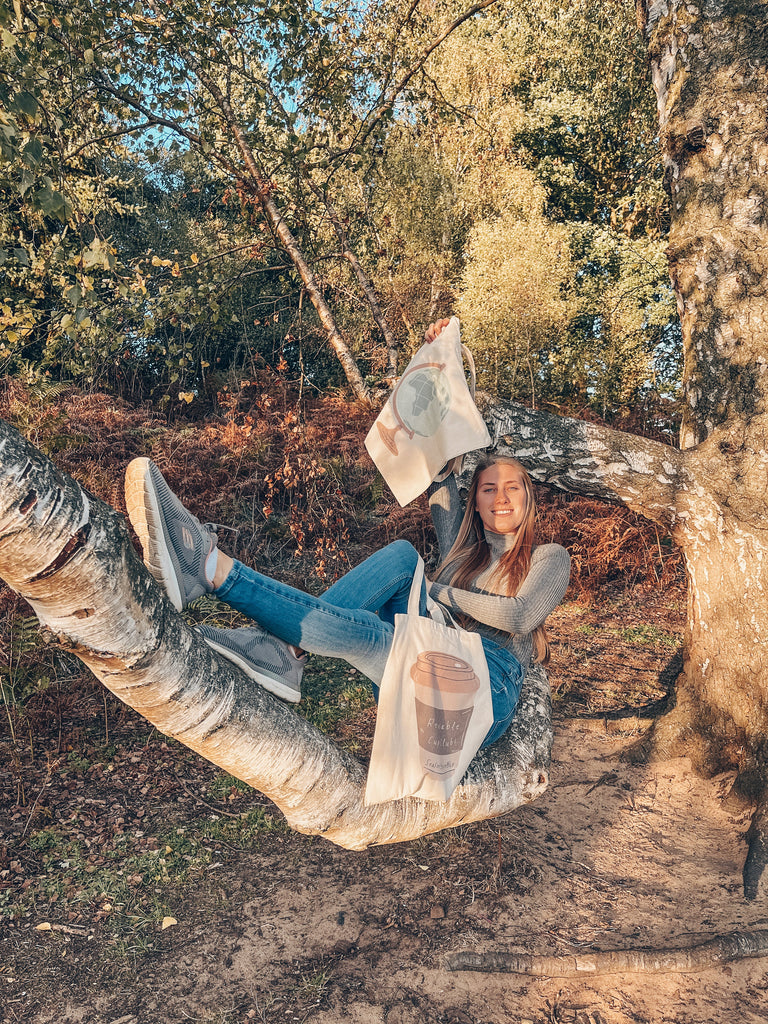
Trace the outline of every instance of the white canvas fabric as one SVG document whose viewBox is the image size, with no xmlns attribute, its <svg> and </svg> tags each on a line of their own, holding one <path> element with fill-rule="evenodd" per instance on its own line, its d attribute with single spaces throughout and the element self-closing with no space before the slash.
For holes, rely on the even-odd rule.
<svg viewBox="0 0 768 1024">
<path fill-rule="evenodd" d="M 439 801 L 447 801 L 462 778 L 494 721 L 489 674 L 480 635 L 445 625 L 442 609 L 430 601 L 430 617 L 419 616 L 419 595 L 425 566 L 420 558 L 410 593 L 407 614 L 396 614 L 394 640 L 381 684 L 375 732 L 365 794 L 365 804 L 375 804 L 410 796 Z"/>
<path fill-rule="evenodd" d="M 453 458 L 489 445 L 491 436 L 474 402 L 474 362 L 468 349 L 461 344 L 459 320 L 454 317 L 433 342 L 422 346 L 410 362 L 366 437 L 365 444 L 368 452 L 401 506 L 405 506 L 425 491 L 440 469 Z M 463 356 L 467 357 L 472 379 L 472 393 L 464 374 Z"/>
</svg>

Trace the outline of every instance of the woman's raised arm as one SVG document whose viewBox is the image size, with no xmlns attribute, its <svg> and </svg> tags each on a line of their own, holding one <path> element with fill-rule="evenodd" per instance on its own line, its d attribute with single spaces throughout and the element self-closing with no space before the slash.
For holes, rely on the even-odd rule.
<svg viewBox="0 0 768 1024">
<path fill-rule="evenodd" d="M 427 492 L 434 529 L 437 536 L 441 561 L 445 559 L 457 537 L 463 516 L 463 508 L 454 474 L 451 471 L 445 479 L 431 484 Z"/>
</svg>

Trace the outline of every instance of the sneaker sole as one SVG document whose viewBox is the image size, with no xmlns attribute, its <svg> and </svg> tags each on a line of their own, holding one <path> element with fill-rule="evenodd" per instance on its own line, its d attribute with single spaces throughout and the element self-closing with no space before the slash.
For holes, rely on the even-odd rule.
<svg viewBox="0 0 768 1024">
<path fill-rule="evenodd" d="M 229 661 L 236 665 L 252 679 L 275 695 L 289 702 L 298 703 L 301 699 L 301 693 L 270 676 L 258 672 L 247 662 L 240 658 L 230 649 L 218 644 L 207 637 L 203 637 L 206 643 Z"/>
<path fill-rule="evenodd" d="M 125 481 L 125 498 L 129 518 L 142 546 L 144 563 L 153 577 L 164 589 L 177 611 L 181 611 L 184 607 L 175 567 L 164 531 L 161 511 L 150 473 L 150 460 L 146 458 L 136 458 L 127 467 Z"/>
</svg>

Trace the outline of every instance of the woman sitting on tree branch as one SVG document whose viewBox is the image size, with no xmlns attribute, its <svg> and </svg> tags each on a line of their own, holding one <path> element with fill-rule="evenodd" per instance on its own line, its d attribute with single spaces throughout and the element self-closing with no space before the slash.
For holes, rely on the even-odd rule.
<svg viewBox="0 0 768 1024">
<path fill-rule="evenodd" d="M 218 549 L 216 535 L 182 506 L 151 459 L 136 459 L 127 467 L 126 500 L 130 519 L 142 543 L 145 564 L 179 610 L 204 593 L 211 593 L 254 621 L 258 626 L 229 630 L 199 627 L 207 642 L 271 692 L 290 701 L 300 701 L 305 652 L 344 659 L 372 681 L 377 696 L 392 643 L 395 614 L 405 612 L 419 553 L 406 541 L 395 541 L 366 559 L 318 598 L 250 569 Z M 432 598 L 459 618 L 464 628 L 480 633 L 490 675 L 494 721 L 481 745 L 486 746 L 501 737 L 513 720 L 526 668 L 534 662 L 547 662 L 549 653 L 543 623 L 565 595 L 571 564 L 566 550 L 557 544 L 534 545 L 535 501 L 530 477 L 517 460 L 491 457 L 480 462 L 472 478 L 463 515 L 454 475 L 429 487 L 430 507 L 442 557 L 433 582 L 422 585 L 420 612 L 426 614 L 426 585 Z M 449 321 L 440 321 L 430 326 L 425 339 L 431 342 Z"/>
</svg>

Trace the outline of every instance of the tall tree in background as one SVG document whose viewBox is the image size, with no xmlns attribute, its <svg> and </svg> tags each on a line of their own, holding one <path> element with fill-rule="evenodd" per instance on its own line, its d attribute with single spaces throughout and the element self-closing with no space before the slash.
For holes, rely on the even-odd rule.
<svg viewBox="0 0 768 1024">
<path fill-rule="evenodd" d="M 554 331 L 551 346 L 542 352 L 542 389 L 549 398 L 573 410 L 591 408 L 610 419 L 649 395 L 657 395 L 676 339 L 674 303 L 665 264 L 666 207 L 656 153 L 657 124 L 643 45 L 637 34 L 631 2 L 609 6 L 589 0 L 566 4 L 556 1 L 517 10 L 501 33 L 509 70 L 508 96 L 520 112 L 511 126 L 510 146 L 524 166 L 532 169 L 545 192 L 544 213 L 551 222 L 565 226 L 569 234 L 572 268 L 566 291 L 573 312 L 567 330 Z"/>
<path fill-rule="evenodd" d="M 420 13 L 418 4 L 359 4 L 336 0 L 319 6 L 305 0 L 273 4 L 250 13 L 233 0 L 125 6 L 107 1 L 97 8 L 73 1 L 63 13 L 55 3 L 1 2 L 3 103 L 6 120 L 6 155 L 17 162 L 33 161 L 43 174 L 48 216 L 68 216 L 64 193 L 73 158 L 71 111 L 77 103 L 88 108 L 91 120 L 76 152 L 95 153 L 111 139 L 132 137 L 132 147 L 150 152 L 158 145 L 196 149 L 235 188 L 244 206 L 259 210 L 267 228 L 291 264 L 357 397 L 366 398 L 368 391 L 350 344 L 337 322 L 313 263 L 320 253 L 307 253 L 290 222 L 301 224 L 301 176 L 324 168 L 326 176 L 366 159 L 392 117 L 397 99 L 414 85 L 425 62 L 451 32 L 496 0 L 484 0 L 467 7 L 449 4 L 438 15 Z M 99 238 L 89 259 L 109 259 L 115 255 Z M 23 180 L 15 184 L 22 199 L 30 185 Z M 138 292 L 146 286 L 146 275 L 139 275 Z M 361 294 L 369 302 L 374 291 L 364 288 Z"/>
</svg>

